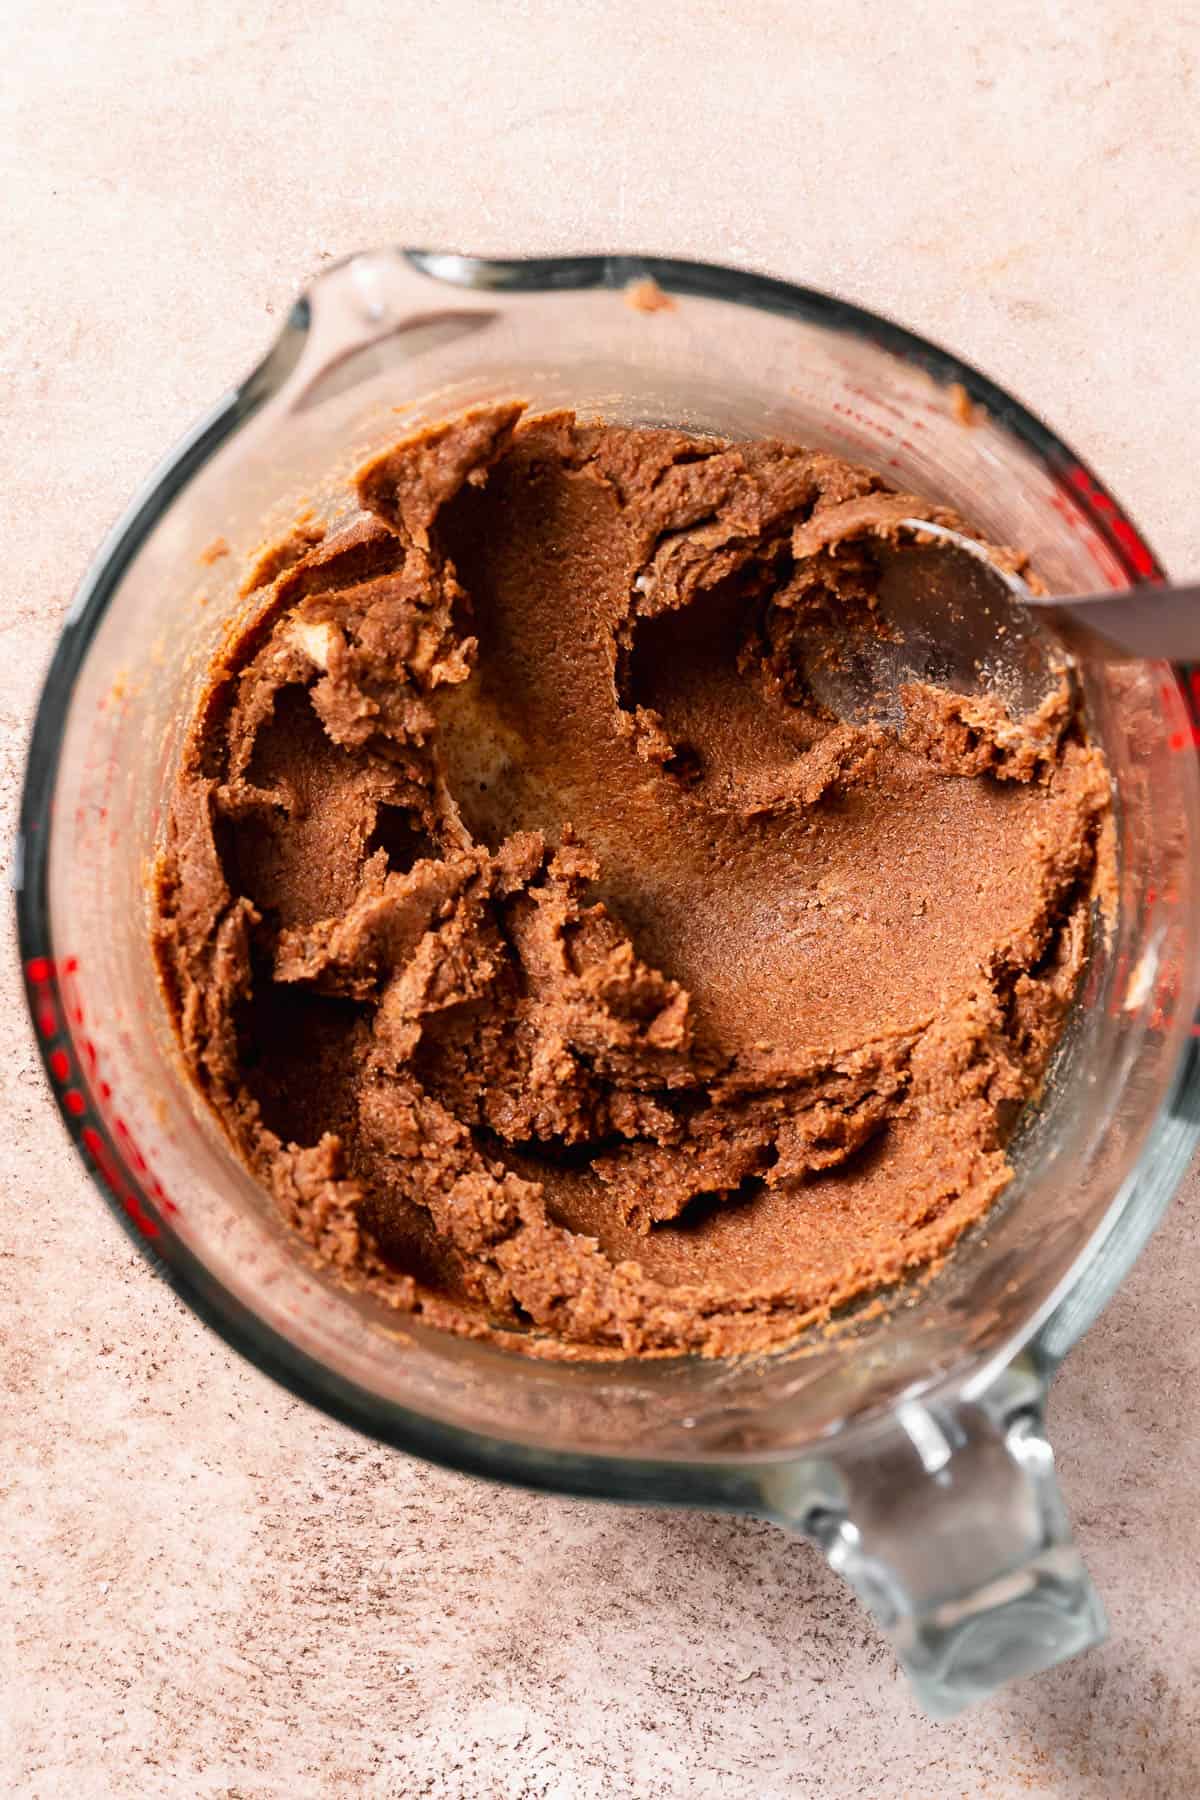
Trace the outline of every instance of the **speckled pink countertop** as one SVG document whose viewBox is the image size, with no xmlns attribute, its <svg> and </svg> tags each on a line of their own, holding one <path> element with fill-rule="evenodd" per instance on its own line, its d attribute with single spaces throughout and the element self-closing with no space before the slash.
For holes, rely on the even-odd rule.
<svg viewBox="0 0 1200 1800">
<path fill-rule="evenodd" d="M 638 249 L 740 262 L 847 294 L 940 338 L 1040 408 L 1106 475 L 1172 569 L 1200 572 L 1200 369 L 1195 346 L 1200 245 L 1200 14 L 1186 5 L 911 0 L 594 3 L 374 0 L 346 5 L 8 0 L 1 116 L 0 501 L 10 544 L 0 602 L 0 804 L 11 835 L 27 721 L 61 616 L 90 552 L 152 462 L 262 350 L 298 282 L 332 256 L 387 240 L 482 250 Z M 0 1009 L 0 1395 L 0 1792 L 25 1797 L 427 1796 L 431 1800 L 841 1796 L 1193 1796 L 1200 1791 L 1200 1522 L 1200 1263 L 1194 1170 L 1151 1250 L 1058 1382 L 1050 1417 L 1079 1538 L 1112 1617 L 1107 1647 L 940 1729 L 919 1717 L 874 1631 L 812 1551 L 759 1522 L 612 1509 L 491 1489 L 371 1446 L 292 1400 L 225 1349 L 157 1283 L 98 1203 L 50 1108 L 22 1014 L 9 948 Z"/>
</svg>

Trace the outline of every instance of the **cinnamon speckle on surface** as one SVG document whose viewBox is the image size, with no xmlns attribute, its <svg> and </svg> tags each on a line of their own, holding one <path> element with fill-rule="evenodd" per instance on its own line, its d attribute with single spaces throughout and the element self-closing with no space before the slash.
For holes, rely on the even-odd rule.
<svg viewBox="0 0 1200 1800">
<path fill-rule="evenodd" d="M 952 414 L 959 424 L 969 428 L 979 424 L 984 415 L 982 406 L 972 400 L 963 384 L 956 382 L 951 384 L 948 390 Z"/>
<path fill-rule="evenodd" d="M 647 314 L 675 310 L 676 301 L 661 288 L 652 277 L 644 277 L 628 284 L 624 290 L 624 297 L 628 305 L 637 311 Z"/>
</svg>

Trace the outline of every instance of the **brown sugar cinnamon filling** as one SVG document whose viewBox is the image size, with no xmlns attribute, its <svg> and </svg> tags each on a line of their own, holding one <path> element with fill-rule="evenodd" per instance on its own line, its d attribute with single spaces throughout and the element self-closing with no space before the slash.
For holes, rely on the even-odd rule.
<svg viewBox="0 0 1200 1800">
<path fill-rule="evenodd" d="M 738 443 L 523 413 L 515 403 L 481 409 L 410 437 L 360 470 L 350 518 L 324 536 L 311 526 L 259 559 L 258 584 L 210 670 L 179 767 L 153 896 L 155 950 L 188 1069 L 238 1150 L 314 1255 L 351 1283 L 442 1327 L 557 1356 L 736 1353 L 782 1343 L 841 1304 L 939 1259 L 1012 1178 L 1005 1144 L 1021 1104 L 1037 1093 L 1088 951 L 1092 896 L 1103 873 L 1110 779 L 1064 688 L 1035 719 L 913 686 L 900 725 L 840 720 L 818 703 L 805 674 L 814 630 L 873 631 L 871 533 L 926 503 L 896 496 L 874 472 L 784 441 Z"/>
</svg>

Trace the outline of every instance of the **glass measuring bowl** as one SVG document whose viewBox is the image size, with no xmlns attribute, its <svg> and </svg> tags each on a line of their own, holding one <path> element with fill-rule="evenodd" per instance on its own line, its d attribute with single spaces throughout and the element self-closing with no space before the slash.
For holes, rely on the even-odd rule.
<svg viewBox="0 0 1200 1800">
<path fill-rule="evenodd" d="M 415 424 L 500 395 L 616 419 L 742 436 L 783 434 L 877 466 L 898 484 L 960 508 L 994 539 L 1022 546 L 1052 591 L 1157 579 L 1156 561 L 1101 484 L 1040 422 L 972 369 L 888 322 L 807 290 L 710 266 L 619 257 L 507 262 L 386 250 L 332 266 L 300 297 L 267 360 L 167 459 L 104 546 L 77 594 L 46 683 L 30 748 L 17 853 L 17 911 L 30 1008 L 57 1103 L 98 1184 L 157 1267 L 225 1338 L 306 1399 L 377 1437 L 467 1471 L 576 1494 L 752 1511 L 791 1526 L 818 1543 L 890 1637 L 925 1706 L 939 1715 L 1098 1641 L 1104 1618 L 1070 1535 L 1040 1420 L 1044 1393 L 1058 1361 L 1099 1310 L 1145 1240 L 1200 1137 L 1192 1031 L 1200 957 L 1195 868 L 1200 799 L 1191 716 L 1173 671 L 1150 664 L 1085 672 L 1086 705 L 1118 790 L 1119 910 L 1110 941 L 1098 944 L 1043 1101 L 1014 1146 L 1017 1179 L 936 1277 L 770 1358 L 558 1365 L 447 1337 L 349 1294 L 312 1270 L 183 1077 L 149 958 L 145 882 L 190 705 L 232 607 L 243 556 L 306 503 L 321 511 L 356 463 Z"/>
</svg>

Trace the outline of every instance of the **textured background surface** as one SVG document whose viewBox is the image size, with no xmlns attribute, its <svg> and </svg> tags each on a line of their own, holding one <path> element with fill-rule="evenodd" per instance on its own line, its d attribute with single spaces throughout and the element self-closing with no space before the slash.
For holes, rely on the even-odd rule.
<svg viewBox="0 0 1200 1800">
<path fill-rule="evenodd" d="M 151 462 L 263 348 L 298 282 L 332 256 L 388 239 L 502 252 L 603 247 L 730 259 L 840 291 L 939 337 L 1039 407 L 1107 476 L 1171 568 L 1200 571 L 1195 280 L 1200 264 L 1199 24 L 1193 6 L 1110 0 L 993 4 L 597 3 L 277 4 L 8 0 L 1 141 L 0 502 L 9 542 L 0 605 L 0 804 L 10 834 L 27 722 L 62 611 L 90 552 Z M 812 1553 L 759 1523 L 614 1510 L 488 1489 L 369 1446 L 292 1401 L 219 1345 L 152 1278 L 93 1197 L 42 1092 L 6 949 L 0 998 L 0 1571 L 0 1791 L 23 1796 L 505 1796 L 507 1800 L 689 1796 L 1191 1796 L 1200 1791 L 1200 1584 L 1194 1507 L 1200 1482 L 1200 1267 L 1194 1174 L 1136 1274 L 1061 1377 L 1051 1412 L 1065 1485 L 1114 1629 L 1108 1647 L 945 1728 L 919 1719 L 874 1633 Z"/>
</svg>

